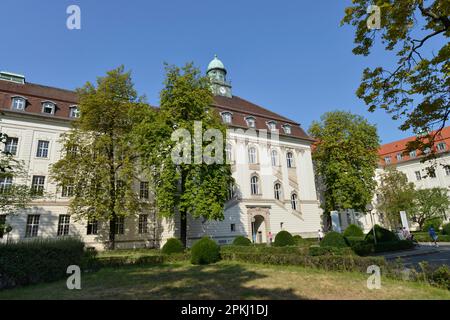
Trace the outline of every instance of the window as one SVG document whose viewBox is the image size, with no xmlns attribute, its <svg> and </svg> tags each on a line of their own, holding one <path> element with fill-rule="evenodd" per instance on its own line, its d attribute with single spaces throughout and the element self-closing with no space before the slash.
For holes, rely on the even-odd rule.
<svg viewBox="0 0 450 320">
<path fill-rule="evenodd" d="M 416 150 L 414 150 L 409 153 L 410 158 L 416 158 L 417 154 Z"/>
<path fill-rule="evenodd" d="M 140 194 L 139 192 L 140 199 L 149 199 L 149 182 L 140 182 Z"/>
<path fill-rule="evenodd" d="M 72 118 L 78 118 L 80 115 L 79 108 L 76 106 L 72 106 L 71 108 L 70 106 L 70 111 L 69 116 Z"/>
<path fill-rule="evenodd" d="M 70 215 L 59 215 L 59 219 L 58 226 L 57 236 L 65 236 L 69 235 L 70 219 Z"/>
<path fill-rule="evenodd" d="M 253 128 L 257 127 L 256 126 L 256 122 L 255 118 L 251 117 L 247 117 L 246 120 L 246 124 L 247 122 L 248 127 Z"/>
<path fill-rule="evenodd" d="M 42 105 L 42 113 L 49 114 L 54 114 L 55 112 L 55 104 L 50 102 L 44 102 Z"/>
<path fill-rule="evenodd" d="M 15 155 L 17 154 L 18 142 L 18 138 L 10 137 L 9 136 L 6 140 L 5 145 L 5 152 L 11 155 Z"/>
<path fill-rule="evenodd" d="M 232 121 L 232 114 L 228 112 L 224 112 L 220 115 L 222 115 L 223 122 L 227 123 L 231 123 Z"/>
<path fill-rule="evenodd" d="M 61 196 L 64 197 L 72 197 L 74 194 L 74 187 L 71 185 L 64 185 L 66 186 L 62 186 L 62 191 Z"/>
<path fill-rule="evenodd" d="M 275 131 L 276 129 L 276 122 L 274 121 L 271 121 L 267 122 L 267 125 L 270 131 Z"/>
<path fill-rule="evenodd" d="M 389 157 L 385 157 L 384 160 L 386 164 L 390 164 L 391 162 L 391 157 L 387 156 Z"/>
<path fill-rule="evenodd" d="M 272 150 L 271 153 L 271 158 L 272 166 L 278 166 L 278 152 L 276 150 Z"/>
<path fill-rule="evenodd" d="M 296 193 L 293 193 L 291 196 L 291 206 L 293 210 L 298 211 L 298 197 Z"/>
<path fill-rule="evenodd" d="M 446 149 L 446 143 L 444 142 L 442 142 L 437 145 L 437 150 L 441 152 L 445 151 Z"/>
<path fill-rule="evenodd" d="M 4 177 L 0 178 L 0 194 L 7 193 L 11 188 L 13 179 L 11 178 L 13 177 Z"/>
<path fill-rule="evenodd" d="M 449 176 L 450 176 L 450 166 L 446 166 L 444 167 L 446 175 Z"/>
<path fill-rule="evenodd" d="M 139 217 L 139 231 L 138 229 L 139 234 L 147 234 L 148 232 L 148 215 L 144 214 L 140 214 Z"/>
<path fill-rule="evenodd" d="M 49 145 L 49 141 L 39 140 L 37 150 L 36 157 L 41 158 L 46 158 L 48 157 Z"/>
<path fill-rule="evenodd" d="M 290 135 L 292 133 L 292 129 L 290 125 L 285 125 L 284 124 L 283 129 L 285 133 L 286 134 Z"/>
<path fill-rule="evenodd" d="M 249 163 L 252 164 L 256 164 L 257 162 L 257 155 L 256 148 L 254 147 L 250 147 L 248 150 Z"/>
<path fill-rule="evenodd" d="M 32 192 L 36 195 L 43 195 L 44 192 L 45 176 L 33 176 L 32 179 L 32 188 L 31 186 Z"/>
<path fill-rule="evenodd" d="M 435 170 L 431 168 L 428 173 L 429 173 L 429 177 L 432 178 L 436 178 L 436 174 Z"/>
<path fill-rule="evenodd" d="M 418 181 L 422 180 L 421 172 L 420 171 L 416 171 L 415 173 L 416 177 L 417 182 Z"/>
<path fill-rule="evenodd" d="M 40 215 L 28 215 L 27 218 L 26 230 L 25 237 L 28 238 L 37 237 L 38 233 L 39 225 Z"/>
<path fill-rule="evenodd" d="M 92 219 L 88 219 L 87 228 L 87 235 L 97 235 L 98 231 L 98 220 L 94 219 L 90 218 Z"/>
<path fill-rule="evenodd" d="M 282 194 L 282 188 L 280 183 L 276 183 L 274 186 L 274 195 L 276 200 L 281 200 Z"/>
<path fill-rule="evenodd" d="M 257 176 L 253 176 L 252 178 L 251 176 L 251 194 L 254 195 L 258 195 L 259 193 L 259 178 Z"/>
<path fill-rule="evenodd" d="M 25 110 L 26 104 L 26 99 L 25 99 L 21 97 L 14 97 L 12 100 L 12 109 L 15 110 L 21 111 Z"/>
<path fill-rule="evenodd" d="M 226 160 L 227 163 L 231 163 L 232 161 L 232 146 L 231 144 L 227 144 L 225 148 Z"/>
<path fill-rule="evenodd" d="M 227 199 L 228 201 L 231 200 L 235 197 L 235 193 L 236 187 L 234 184 L 235 183 L 230 183 L 228 190 L 228 199 Z"/>
<path fill-rule="evenodd" d="M 2 214 L 4 215 L 0 215 L 0 239 L 4 238 L 3 237 L 4 231 L 5 233 L 4 228 L 6 224 L 6 215 Z"/>
<path fill-rule="evenodd" d="M 397 161 L 402 161 L 403 157 L 401 153 L 400 153 L 396 155 Z"/>
<path fill-rule="evenodd" d="M 230 230 L 231 232 L 235 232 L 236 230 L 236 225 L 235 224 L 231 224 L 230 226 Z"/>
<path fill-rule="evenodd" d="M 286 156 L 287 162 L 287 167 L 289 168 L 293 168 L 294 166 L 294 160 L 293 153 L 291 152 L 287 152 Z"/>
<path fill-rule="evenodd" d="M 429 154 L 431 151 L 432 150 L 428 147 L 426 148 L 425 148 L 424 152 L 425 154 Z"/>
<path fill-rule="evenodd" d="M 116 235 L 123 235 L 124 233 L 124 217 L 118 217 L 116 218 L 115 229 Z"/>
</svg>

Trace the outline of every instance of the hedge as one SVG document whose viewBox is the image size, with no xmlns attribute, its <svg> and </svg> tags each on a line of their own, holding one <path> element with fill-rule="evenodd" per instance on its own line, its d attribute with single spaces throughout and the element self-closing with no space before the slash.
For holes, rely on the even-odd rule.
<svg viewBox="0 0 450 320">
<path fill-rule="evenodd" d="M 174 253 L 176 254 L 167 255 L 163 254 L 157 255 L 136 257 L 124 256 L 117 256 L 101 257 L 96 259 L 97 267 L 103 268 L 108 267 L 116 267 L 134 265 L 155 265 L 173 262 L 186 261 L 190 259 L 190 255 L 186 253 Z"/>
<path fill-rule="evenodd" d="M 358 226 L 354 224 L 350 224 L 345 230 L 343 234 L 344 237 L 363 237 L 364 235 L 364 233 L 362 229 Z"/>
<path fill-rule="evenodd" d="M 221 259 L 220 252 L 220 248 L 218 244 L 213 240 L 207 237 L 205 237 L 194 243 L 191 250 L 191 263 L 195 265 L 204 265 L 213 263 L 217 262 Z"/>
<path fill-rule="evenodd" d="M 243 236 L 237 236 L 233 241 L 233 245 L 238 246 L 250 246 L 252 244 L 251 240 Z"/>
<path fill-rule="evenodd" d="M 77 265 L 82 267 L 86 260 L 86 255 L 84 251 L 84 244 L 81 240 L 74 238 L 66 238 L 55 240 L 43 240 L 23 241 L 14 243 L 0 244 L 0 289 L 32 284 L 55 281 L 67 277 L 67 267 L 71 265 Z"/>
<path fill-rule="evenodd" d="M 274 241 L 274 246 L 279 247 L 289 246 L 293 246 L 296 245 L 296 242 L 293 237 L 289 232 L 285 231 L 279 231 L 281 232 L 277 233 Z"/>
<path fill-rule="evenodd" d="M 432 242 L 432 240 L 429 235 L 428 233 L 413 233 L 414 237 L 415 240 L 419 242 Z M 438 238 L 437 241 L 440 242 L 450 242 L 450 235 L 446 235 L 438 234 Z"/>
<path fill-rule="evenodd" d="M 376 244 L 375 248 L 375 252 L 384 252 L 401 250 L 405 250 L 414 248 L 414 243 L 408 240 L 397 240 L 399 241 L 385 242 L 381 242 Z"/>
<path fill-rule="evenodd" d="M 347 244 L 344 238 L 340 233 L 332 231 L 332 232 L 327 233 L 323 239 L 320 243 L 320 246 L 327 247 L 343 247 L 341 248 L 347 247 Z"/>
<path fill-rule="evenodd" d="M 375 230 L 377 243 L 384 242 L 390 242 L 397 241 L 399 240 L 396 234 L 378 225 L 374 225 Z M 367 242 L 372 243 L 374 242 L 373 229 L 373 228 L 366 234 L 365 239 Z"/>
<path fill-rule="evenodd" d="M 161 252 L 164 254 L 169 254 L 180 253 L 184 252 L 184 248 L 182 243 L 179 239 L 175 238 L 169 238 L 162 248 Z"/>
<path fill-rule="evenodd" d="M 284 247 L 262 246 L 239 246 L 229 245 L 221 247 L 221 253 L 253 253 L 276 254 L 289 254 L 304 255 L 308 254 L 308 247 L 288 246 Z"/>
<path fill-rule="evenodd" d="M 333 247 L 315 246 L 311 246 L 309 249 L 309 255 L 312 256 L 333 255 L 331 256 L 344 255 L 353 255 L 354 253 L 351 248 L 345 247 L 344 248 L 340 247 Z"/>
</svg>

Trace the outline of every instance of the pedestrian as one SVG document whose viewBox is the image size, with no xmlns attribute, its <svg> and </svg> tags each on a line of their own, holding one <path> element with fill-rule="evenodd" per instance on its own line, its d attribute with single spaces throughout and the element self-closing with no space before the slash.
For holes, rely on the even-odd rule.
<svg viewBox="0 0 450 320">
<path fill-rule="evenodd" d="M 273 240 L 272 233 L 270 232 L 268 233 L 269 241 L 269 245 L 272 245 L 272 238 Z"/>
<path fill-rule="evenodd" d="M 430 227 L 429 230 L 429 234 L 434 243 L 436 247 L 438 247 L 437 240 L 438 240 L 438 236 L 437 236 L 436 232 L 433 227 Z"/>
<path fill-rule="evenodd" d="M 319 242 L 321 242 L 324 236 L 324 235 L 321 229 L 319 229 L 318 232 L 318 238 Z"/>
</svg>

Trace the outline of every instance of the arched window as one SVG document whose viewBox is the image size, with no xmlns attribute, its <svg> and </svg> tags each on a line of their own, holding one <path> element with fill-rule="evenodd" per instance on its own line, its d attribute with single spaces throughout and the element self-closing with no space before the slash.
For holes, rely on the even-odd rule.
<svg viewBox="0 0 450 320">
<path fill-rule="evenodd" d="M 232 161 L 232 145 L 228 143 L 226 146 L 225 150 L 226 156 L 226 161 L 227 163 L 231 163 Z"/>
<path fill-rule="evenodd" d="M 220 115 L 222 115 L 222 118 L 224 123 L 231 123 L 232 121 L 232 114 L 229 112 L 224 112 Z"/>
<path fill-rule="evenodd" d="M 287 167 L 289 168 L 293 168 L 294 166 L 294 157 L 292 152 L 287 152 L 286 156 L 287 162 Z"/>
<path fill-rule="evenodd" d="M 272 166 L 278 166 L 278 152 L 276 150 L 272 150 L 271 153 L 271 160 Z"/>
<path fill-rule="evenodd" d="M 71 105 L 70 110 L 69 116 L 72 118 L 78 118 L 80 116 L 80 112 L 78 106 L 72 106 Z"/>
<path fill-rule="evenodd" d="M 267 125 L 270 131 L 275 131 L 276 129 L 276 122 L 274 121 L 271 121 L 267 122 Z"/>
<path fill-rule="evenodd" d="M 248 155 L 249 163 L 252 164 L 256 164 L 257 162 L 257 152 L 255 147 L 250 147 L 248 150 Z"/>
<path fill-rule="evenodd" d="M 13 110 L 17 110 L 21 111 L 25 110 L 26 103 L 26 99 L 21 97 L 13 97 L 12 100 L 12 108 Z"/>
<path fill-rule="evenodd" d="M 293 210 L 298 211 L 299 206 L 298 205 L 298 197 L 296 193 L 293 193 L 291 196 L 291 206 Z"/>
<path fill-rule="evenodd" d="M 251 179 L 251 194 L 254 195 L 258 195 L 259 193 L 259 178 L 256 176 L 252 176 Z"/>
<path fill-rule="evenodd" d="M 256 121 L 254 117 L 248 117 L 246 118 L 246 122 L 248 126 L 248 127 L 253 128 L 257 127 L 256 126 Z"/>
<path fill-rule="evenodd" d="M 50 102 L 44 102 L 42 105 L 42 113 L 49 114 L 54 114 L 55 112 L 56 107 L 54 103 Z"/>
<path fill-rule="evenodd" d="M 276 200 L 281 200 L 282 196 L 282 188 L 280 183 L 276 183 L 274 186 L 274 195 Z"/>
</svg>

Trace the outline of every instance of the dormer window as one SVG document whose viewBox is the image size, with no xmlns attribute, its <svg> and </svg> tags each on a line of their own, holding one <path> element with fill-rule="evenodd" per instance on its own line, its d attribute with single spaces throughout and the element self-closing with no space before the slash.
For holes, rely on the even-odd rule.
<svg viewBox="0 0 450 320">
<path fill-rule="evenodd" d="M 222 112 L 221 115 L 224 123 L 226 123 L 230 124 L 232 121 L 232 114 L 229 112 Z"/>
<path fill-rule="evenodd" d="M 270 131 L 276 131 L 276 122 L 274 121 L 270 121 L 266 123 L 268 124 L 267 125 Z"/>
<path fill-rule="evenodd" d="M 446 143 L 444 142 L 442 142 L 438 144 L 437 147 L 438 151 L 442 152 L 445 151 L 446 151 Z"/>
<path fill-rule="evenodd" d="M 292 133 L 292 129 L 291 126 L 286 124 L 286 125 L 283 126 L 283 129 L 285 133 L 286 134 L 290 135 Z"/>
<path fill-rule="evenodd" d="M 69 116 L 72 118 L 77 118 L 81 115 L 80 114 L 78 106 L 73 106 L 71 107 L 70 108 L 70 112 Z"/>
<path fill-rule="evenodd" d="M 42 113 L 47 114 L 53 115 L 55 112 L 55 104 L 51 102 L 44 102 L 42 105 Z"/>
<path fill-rule="evenodd" d="M 13 97 L 12 100 L 12 109 L 15 110 L 21 111 L 25 110 L 26 103 L 26 99 L 22 97 Z"/>
<path fill-rule="evenodd" d="M 251 128 L 255 128 L 256 126 L 256 119 L 253 117 L 247 117 L 246 120 L 247 126 Z"/>
</svg>

